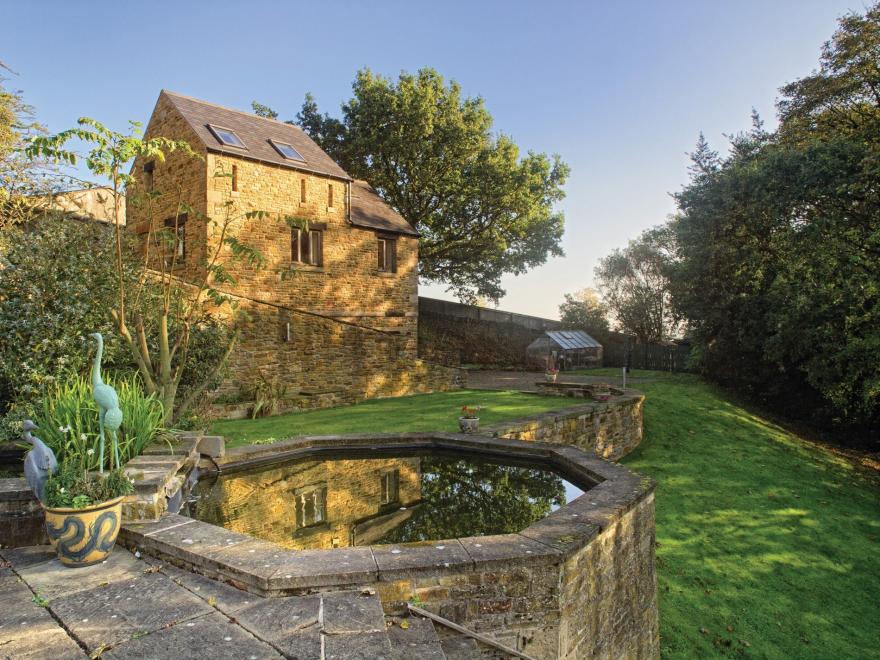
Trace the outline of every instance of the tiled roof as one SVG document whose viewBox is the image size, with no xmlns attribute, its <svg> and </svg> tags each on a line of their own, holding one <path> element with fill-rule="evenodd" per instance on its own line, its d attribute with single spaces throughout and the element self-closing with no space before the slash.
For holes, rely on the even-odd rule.
<svg viewBox="0 0 880 660">
<path fill-rule="evenodd" d="M 351 223 L 356 226 L 414 236 L 418 236 L 417 232 L 409 222 L 382 200 L 372 187 L 365 180 L 356 180 L 352 182 Z"/>
<path fill-rule="evenodd" d="M 349 180 L 349 175 L 332 159 L 299 127 L 292 125 L 163 90 L 162 92 L 187 121 L 209 151 L 229 154 L 308 172 Z M 233 130 L 245 145 L 246 149 L 221 144 L 208 127 L 209 124 Z M 272 145 L 269 139 L 292 145 L 304 158 L 305 162 L 286 160 Z"/>
</svg>

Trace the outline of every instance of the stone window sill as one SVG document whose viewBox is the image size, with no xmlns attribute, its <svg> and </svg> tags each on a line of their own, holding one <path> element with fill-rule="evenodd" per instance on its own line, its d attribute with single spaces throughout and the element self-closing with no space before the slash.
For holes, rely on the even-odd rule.
<svg viewBox="0 0 880 660">
<path fill-rule="evenodd" d="M 326 273 L 326 269 L 322 266 L 308 265 L 310 264 L 293 263 L 290 267 L 291 272 L 292 271 L 308 273 Z"/>
<path fill-rule="evenodd" d="M 394 272 L 384 271 L 375 270 L 374 273 L 375 276 L 386 278 L 395 278 L 398 274 Z"/>
<path fill-rule="evenodd" d="M 328 213 L 335 213 L 336 208 L 332 206 L 328 206 L 326 210 L 327 210 Z"/>
</svg>

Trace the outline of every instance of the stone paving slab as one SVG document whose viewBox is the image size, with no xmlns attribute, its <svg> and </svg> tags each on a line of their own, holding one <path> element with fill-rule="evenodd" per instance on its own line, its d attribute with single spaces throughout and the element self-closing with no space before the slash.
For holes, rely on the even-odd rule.
<svg viewBox="0 0 880 660">
<path fill-rule="evenodd" d="M 52 547 L 48 545 L 40 546 L 27 546 L 19 548 L 0 550 L 0 557 L 11 563 L 14 568 L 19 569 L 23 569 L 35 564 L 41 563 L 55 559 L 57 555 Z"/>
<path fill-rule="evenodd" d="M 392 656 L 392 651 L 390 643 L 386 634 L 382 633 L 324 635 L 324 660 L 390 660 Z"/>
<path fill-rule="evenodd" d="M 50 602 L 51 609 L 65 624 L 70 632 L 93 652 L 104 646 L 112 646 L 171 625 L 215 611 L 206 602 L 177 585 L 162 573 L 142 573 L 138 578 L 95 587 L 55 599 Z"/>
<path fill-rule="evenodd" d="M 175 566 L 147 556 L 143 558 L 152 566 L 156 566 L 160 572 L 168 576 L 172 581 L 188 590 L 222 612 L 232 614 L 245 607 L 262 599 L 261 597 L 211 578 Z"/>
<path fill-rule="evenodd" d="M 375 595 L 365 595 L 357 591 L 341 591 L 339 592 L 327 592 L 322 595 L 323 631 L 327 634 L 360 633 L 385 632 L 385 617 L 380 601 Z"/>
<path fill-rule="evenodd" d="M 445 540 L 394 545 L 375 545 L 371 547 L 379 569 L 379 578 L 383 581 L 391 581 L 426 574 L 434 574 L 447 568 L 452 572 L 469 572 L 473 570 L 474 563 L 458 539 Z"/>
<path fill-rule="evenodd" d="M 318 655 L 313 657 L 320 657 L 320 636 L 319 621 L 321 605 L 320 595 L 312 596 L 272 598 L 258 597 L 257 601 L 235 613 L 235 618 L 243 627 L 281 651 L 286 655 L 296 657 L 316 648 Z"/>
<path fill-rule="evenodd" d="M 77 644 L 57 623 L 55 628 L 50 630 L 38 630 L 26 636 L 6 642 L 0 642 L 0 659 L 5 660 L 42 660 L 48 658 L 55 660 L 82 660 L 88 657 L 85 653 Z"/>
<path fill-rule="evenodd" d="M 154 660 L 152 659 L 229 658 L 240 658 L 256 660 L 283 658 L 271 645 L 259 640 L 239 626 L 231 623 L 228 618 L 219 613 L 214 613 L 196 619 L 159 630 L 148 635 L 127 641 L 102 654 L 102 658 L 109 660 L 116 658 Z"/>
<path fill-rule="evenodd" d="M 433 624 L 429 619 L 414 616 L 410 616 L 399 620 L 394 620 L 392 625 L 388 627 L 386 632 L 392 648 L 392 659 L 397 660 L 411 660 L 417 658 L 421 660 L 445 660 L 445 656 Z M 404 621 L 406 627 L 400 627 Z"/>
<path fill-rule="evenodd" d="M 25 582 L 42 597 L 50 601 L 60 597 L 96 587 L 102 584 L 131 579 L 142 573 L 144 565 L 128 552 L 117 549 L 103 562 L 89 567 L 71 568 L 65 566 L 57 559 L 32 565 L 16 570 Z"/>
</svg>

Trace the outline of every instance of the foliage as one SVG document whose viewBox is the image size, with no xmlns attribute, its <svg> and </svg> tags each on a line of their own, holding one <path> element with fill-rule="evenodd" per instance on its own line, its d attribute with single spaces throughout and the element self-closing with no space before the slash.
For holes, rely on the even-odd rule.
<svg viewBox="0 0 880 660">
<path fill-rule="evenodd" d="M 116 337 L 112 332 L 112 320 L 107 311 L 116 294 L 117 284 L 110 228 L 93 223 L 76 222 L 57 217 L 43 220 L 28 231 L 11 230 L 12 238 L 0 269 L 0 398 L 7 402 L 36 402 L 44 391 L 69 374 L 83 373 L 88 366 L 90 347 L 84 333 L 97 330 L 107 337 L 105 360 L 110 368 L 129 364 Z"/>
<path fill-rule="evenodd" d="M 603 299 L 619 330 L 634 336 L 642 343 L 657 343 L 677 336 L 680 326 L 672 311 L 672 305 L 666 269 L 668 261 L 668 232 L 662 227 L 643 232 L 639 238 L 632 240 L 626 248 L 615 250 L 601 260 L 595 270 L 595 277 Z"/>
<path fill-rule="evenodd" d="M 251 106 L 254 113 L 259 116 L 270 119 L 277 120 L 279 114 L 267 106 L 256 101 L 252 101 Z"/>
<path fill-rule="evenodd" d="M 228 420 L 214 422 L 210 432 L 227 437 L 227 448 L 254 443 L 270 438 L 280 440 L 299 435 L 317 435 L 398 431 L 441 431 L 458 432 L 458 412 L 462 406 L 471 405 L 474 400 L 482 402 L 481 423 L 488 425 L 565 407 L 565 400 L 555 397 L 516 392 L 460 390 L 454 391 L 366 401 L 355 405 L 303 412 L 296 412 L 252 420 Z"/>
<path fill-rule="evenodd" d="M 477 419 L 479 414 L 482 409 L 482 406 L 476 405 L 462 405 L 460 417 L 468 419 Z"/>
<path fill-rule="evenodd" d="M 756 117 L 752 131 L 732 137 L 729 156 L 719 158 L 702 139 L 694 155 L 691 181 L 676 197 L 679 211 L 670 225 L 674 258 L 668 271 L 676 310 L 687 319 L 702 372 L 789 415 L 821 425 L 851 429 L 850 441 L 863 442 L 880 437 L 880 247 L 880 97 L 880 5 L 875 5 L 862 15 L 852 14 L 841 19 L 839 30 L 823 49 L 819 71 L 783 87 L 779 106 L 781 126 L 769 134 Z"/>
<path fill-rule="evenodd" d="M 608 318 L 608 308 L 599 298 L 595 290 L 587 288 L 572 294 L 564 294 L 564 301 L 559 307 L 560 320 L 566 328 L 582 329 L 601 343 L 610 331 L 610 326 Z"/>
<path fill-rule="evenodd" d="M 99 412 L 92 396 L 91 383 L 84 378 L 78 377 L 55 385 L 43 398 L 33 418 L 39 428 L 37 434 L 55 453 L 60 462 L 72 462 L 81 469 L 94 470 L 99 469 Z M 161 424 L 164 416 L 161 402 L 153 395 L 145 395 L 137 376 L 116 380 L 105 377 L 105 382 L 116 389 L 123 414 L 123 423 L 118 433 L 120 457 L 123 464 L 140 454 L 146 446 L 155 440 L 162 431 Z M 105 452 L 105 468 L 110 464 L 109 441 L 108 437 Z"/>
<path fill-rule="evenodd" d="M 80 509 L 132 493 L 134 489 L 132 482 L 120 468 L 103 474 L 97 474 L 86 471 L 74 461 L 59 463 L 58 471 L 47 479 L 45 505 L 50 508 L 73 508 Z"/>
<path fill-rule="evenodd" d="M 237 233 L 246 221 L 263 219 L 267 214 L 258 210 L 240 213 L 231 197 L 220 204 L 223 210 L 219 217 L 209 217 L 185 202 L 181 190 L 143 190 L 133 174 L 123 172 L 137 157 L 162 164 L 169 153 L 176 152 L 184 158 L 202 158 L 183 141 L 159 137 L 142 139 L 139 124 L 133 121 L 127 134 L 113 131 L 91 118 L 80 118 L 77 127 L 51 136 L 36 136 L 30 140 L 26 152 L 32 157 L 43 157 L 55 162 L 75 164 L 78 155 L 67 147 L 72 140 L 82 141 L 89 151 L 85 163 L 94 176 L 110 178 L 114 195 L 124 189 L 131 203 L 145 210 L 147 231 L 143 236 L 144 254 L 135 284 L 125 277 L 124 243 L 120 221 L 120 208 L 117 204 L 114 226 L 116 266 L 118 283 L 117 296 L 112 311 L 115 327 L 137 368 L 147 393 L 156 395 L 163 404 L 165 426 L 182 416 L 193 406 L 208 386 L 216 382 L 238 339 L 238 330 L 226 334 L 226 343 L 215 364 L 197 371 L 188 384 L 185 396 L 179 397 L 195 334 L 207 328 L 206 337 L 217 337 L 217 326 L 205 322 L 209 308 L 227 306 L 236 314 L 236 302 L 219 287 L 236 284 L 228 266 L 236 261 L 260 268 L 265 261 L 260 253 L 238 240 Z M 176 222 L 172 228 L 154 221 L 153 213 L 157 200 L 164 195 L 172 199 L 176 208 L 175 219 L 187 214 L 196 226 L 206 226 L 204 248 L 195 251 L 204 255 L 194 283 L 184 282 L 175 275 L 176 249 L 168 259 L 168 246 L 176 244 Z M 218 171 L 214 176 L 229 177 L 229 173 Z M 209 246 L 207 236 L 217 237 Z M 150 340 L 151 330 L 156 340 Z"/>
<path fill-rule="evenodd" d="M 259 417 L 271 416 L 276 414 L 287 395 L 287 385 L 282 379 L 276 378 L 268 378 L 261 370 L 259 376 L 252 389 L 252 396 L 254 403 L 251 413 L 251 419 L 255 419 Z"/>
<path fill-rule="evenodd" d="M 320 113 L 312 95 L 307 95 L 296 122 L 354 177 L 368 180 L 378 193 L 420 232 L 419 273 L 424 280 L 444 283 L 463 300 L 483 296 L 494 301 L 504 294 L 499 281 L 504 274 L 520 274 L 562 253 L 563 214 L 553 208 L 564 196 L 562 189 L 570 169 L 559 157 L 530 152 L 524 157 L 509 136 L 491 133 L 492 119 L 481 98 L 462 98 L 459 84 L 445 81 L 435 70 L 426 67 L 415 74 L 402 73 L 395 82 L 365 70 L 359 72 L 353 84 L 353 97 L 343 105 L 341 120 Z"/>
<path fill-rule="evenodd" d="M 880 533 L 878 477 L 780 427 L 693 376 L 641 371 L 631 373 L 645 393 L 643 442 L 624 462 L 627 467 L 658 480 L 656 504 L 657 562 L 661 655 L 667 658 L 751 657 L 770 658 L 860 658 L 875 655 L 876 633 L 863 623 L 876 616 L 877 595 L 880 591 L 880 555 L 875 551 Z"/>
<path fill-rule="evenodd" d="M 553 507 L 565 504 L 565 490 L 561 478 L 551 472 L 541 469 L 496 464 L 487 461 L 455 460 L 428 456 L 421 458 L 421 500 L 413 515 L 392 530 L 381 539 L 382 543 L 409 542 L 463 537 L 481 534 L 502 534 L 519 532 L 551 512 Z"/>
</svg>

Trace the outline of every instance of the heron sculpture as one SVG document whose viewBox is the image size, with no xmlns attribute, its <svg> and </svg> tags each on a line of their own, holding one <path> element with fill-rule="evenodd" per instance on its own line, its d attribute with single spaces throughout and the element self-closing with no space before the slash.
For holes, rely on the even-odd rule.
<svg viewBox="0 0 880 660">
<path fill-rule="evenodd" d="M 57 471 L 57 461 L 53 451 L 37 437 L 30 433 L 39 427 L 30 419 L 23 421 L 23 440 L 32 445 L 25 458 L 24 465 L 25 476 L 28 484 L 39 501 L 45 502 L 45 485 L 48 477 Z"/>
<path fill-rule="evenodd" d="M 99 408 L 99 432 L 100 436 L 99 453 L 99 471 L 104 472 L 105 430 L 110 432 L 112 441 L 111 463 L 115 462 L 115 468 L 121 467 L 119 454 L 117 432 L 123 420 L 123 415 L 119 405 L 118 395 L 113 387 L 104 383 L 101 377 L 101 364 L 103 353 L 103 336 L 98 332 L 88 335 L 97 341 L 97 352 L 93 360 L 92 373 L 92 379 L 93 397 Z"/>
</svg>

